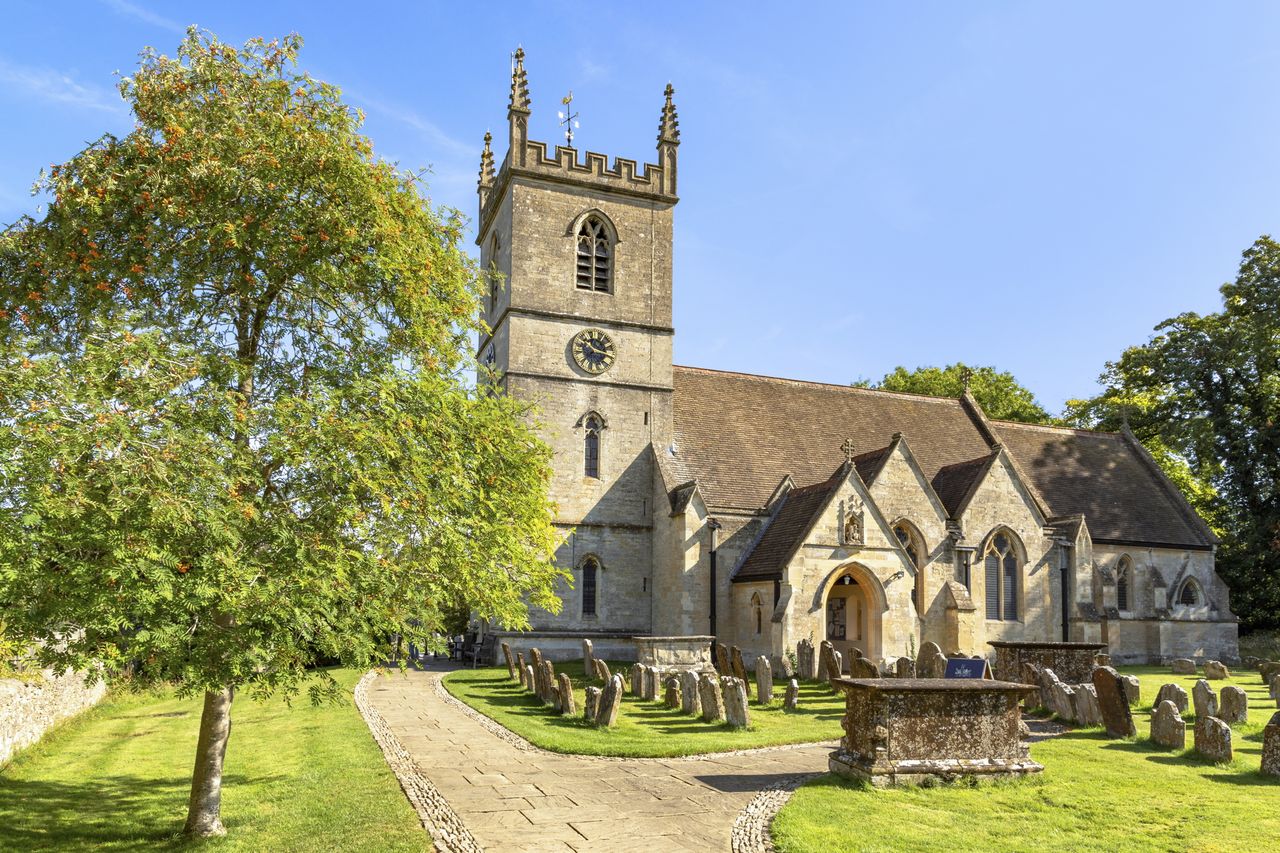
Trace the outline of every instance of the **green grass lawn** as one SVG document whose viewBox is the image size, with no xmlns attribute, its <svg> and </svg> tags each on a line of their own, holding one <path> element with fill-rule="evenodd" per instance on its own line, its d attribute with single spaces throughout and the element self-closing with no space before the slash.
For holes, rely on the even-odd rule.
<svg viewBox="0 0 1280 853">
<path fill-rule="evenodd" d="M 1142 850 L 1249 851 L 1276 849 L 1280 842 L 1280 781 L 1259 774 L 1262 728 L 1277 709 L 1256 672 L 1240 672 L 1233 681 L 1212 683 L 1217 690 L 1229 682 L 1245 689 L 1250 698 L 1250 722 L 1233 726 L 1234 763 L 1224 766 L 1209 765 L 1187 754 L 1153 748 L 1148 741 L 1151 702 L 1163 683 L 1180 683 L 1190 693 L 1196 677 L 1170 675 L 1164 667 L 1122 667 L 1120 671 L 1141 676 L 1143 704 L 1134 709 L 1139 736 L 1135 741 L 1109 741 L 1098 728 L 1080 729 L 1034 744 L 1030 752 L 1046 769 L 1038 779 L 1000 783 L 977 788 L 954 786 L 876 790 L 824 776 L 799 790 L 772 824 L 774 840 L 782 853 L 821 851 L 933 850 L 968 851 L 1044 849 L 1117 853 Z M 1193 708 L 1186 715 L 1190 745 Z"/>
<path fill-rule="evenodd" d="M 0 771 L 0 850 L 134 850 L 193 846 L 246 851 L 335 850 L 420 851 L 431 844 L 352 702 L 314 707 L 304 697 L 289 708 L 280 700 L 236 699 L 225 767 L 222 815 L 229 834 L 224 838 L 190 844 L 181 839 L 200 712 L 199 699 L 179 700 L 168 694 L 116 695 L 47 736 Z M 350 689 L 360 673 L 338 670 L 335 677 Z"/>
<path fill-rule="evenodd" d="M 820 683 L 801 683 L 798 711 L 785 713 L 781 707 L 786 683 L 775 684 L 774 701 L 766 708 L 753 700 L 749 706 L 751 726 L 744 730 L 734 730 L 723 724 L 712 724 L 664 707 L 660 701 L 646 702 L 629 694 L 624 697 L 617 724 L 608 730 L 591 726 L 582 719 L 586 685 L 602 683 L 584 681 L 581 661 L 557 664 L 557 672 L 568 672 L 574 684 L 577 715 L 569 719 L 543 704 L 508 677 L 506 667 L 456 671 L 443 679 L 449 693 L 540 747 L 555 752 L 628 757 L 665 757 L 837 739 L 842 735 L 840 724 L 844 701 Z M 625 664 L 610 665 L 617 672 Z"/>
</svg>

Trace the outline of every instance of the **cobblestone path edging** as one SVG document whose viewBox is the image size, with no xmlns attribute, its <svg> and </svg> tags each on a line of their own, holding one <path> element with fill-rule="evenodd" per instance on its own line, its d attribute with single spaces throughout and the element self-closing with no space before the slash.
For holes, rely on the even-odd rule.
<svg viewBox="0 0 1280 853">
<path fill-rule="evenodd" d="M 368 686 L 377 676 L 376 670 L 370 670 L 358 682 L 353 691 L 356 706 L 366 723 L 373 738 L 383 752 L 386 762 L 398 780 L 406 796 L 418 814 L 423 826 L 432 837 L 435 849 L 441 853 L 483 853 L 483 849 L 438 789 L 418 771 L 416 764 L 379 713 L 368 701 Z"/>
<path fill-rule="evenodd" d="M 772 853 L 775 849 L 771 838 L 770 827 L 773 820 L 798 787 L 807 781 L 821 775 L 820 773 L 798 775 L 781 780 L 758 793 L 738 815 L 733 826 L 731 838 L 732 853 Z"/>
</svg>

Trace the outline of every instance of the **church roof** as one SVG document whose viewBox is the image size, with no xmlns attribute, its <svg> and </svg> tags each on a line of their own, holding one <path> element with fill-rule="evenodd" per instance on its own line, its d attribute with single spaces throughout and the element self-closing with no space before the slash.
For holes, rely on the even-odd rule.
<svg viewBox="0 0 1280 853">
<path fill-rule="evenodd" d="M 920 467 L 950 513 L 960 512 L 992 462 L 994 448 L 983 431 L 989 427 L 1055 517 L 1083 513 L 1095 540 L 1206 549 L 1214 542 L 1212 535 L 1137 444 L 1118 434 L 982 421 L 959 400 L 677 366 L 673 372 L 674 455 L 668 459 L 678 482 L 696 480 L 705 503 L 717 509 L 759 511 L 786 474 L 797 482 L 824 484 L 842 457 L 841 445 L 847 438 L 864 451 L 854 465 L 874 478 L 884 460 L 878 456 L 898 432 L 906 436 Z"/>
<path fill-rule="evenodd" d="M 791 489 L 785 496 L 758 540 L 733 575 L 734 581 L 772 580 L 780 576 L 781 570 L 799 548 L 832 494 L 839 486 L 847 469 L 842 466 L 830 479 L 813 485 Z"/>
</svg>

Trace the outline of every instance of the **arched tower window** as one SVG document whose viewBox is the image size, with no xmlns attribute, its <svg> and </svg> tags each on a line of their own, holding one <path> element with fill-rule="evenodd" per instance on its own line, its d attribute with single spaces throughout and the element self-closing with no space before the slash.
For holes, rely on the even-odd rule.
<svg viewBox="0 0 1280 853">
<path fill-rule="evenodd" d="M 915 584 L 912 594 L 913 602 L 918 612 L 923 612 L 925 604 L 925 594 L 923 564 L 923 558 L 925 550 L 921 536 L 913 525 L 904 519 L 895 523 L 893 530 L 895 537 L 909 558 L 915 570 Z"/>
<path fill-rule="evenodd" d="M 1018 616 L 1020 560 L 1013 536 L 1009 531 L 1002 529 L 990 538 L 983 554 L 986 590 L 986 618 L 990 620 L 1016 621 Z"/>
<path fill-rule="evenodd" d="M 1117 606 L 1120 611 L 1130 611 L 1130 606 L 1132 575 L 1132 562 L 1126 554 L 1119 562 L 1116 573 L 1117 595 Z"/>
<path fill-rule="evenodd" d="M 1199 606 L 1201 602 L 1201 596 L 1199 586 L 1193 578 L 1187 578 L 1180 587 L 1177 598 L 1178 604 L 1185 606 L 1192 607 Z"/>
<path fill-rule="evenodd" d="M 611 285 L 613 245 L 609 230 L 599 217 L 590 215 L 582 222 L 577 234 L 576 263 L 576 285 L 578 289 L 597 292 L 610 292 Z"/>
<path fill-rule="evenodd" d="M 600 568 L 599 561 L 594 557 L 587 557 L 581 564 L 581 590 L 582 616 L 595 616 L 597 612 L 597 603 L 598 575 Z"/>
<path fill-rule="evenodd" d="M 584 476 L 598 479 L 600 475 L 599 463 L 600 459 L 600 434 L 602 427 L 601 419 L 596 415 L 592 414 L 587 417 L 584 423 L 585 432 L 584 443 Z"/>
<path fill-rule="evenodd" d="M 754 593 L 752 597 L 751 603 L 756 635 L 761 635 L 763 627 L 763 608 L 761 599 L 758 593 Z"/>
</svg>

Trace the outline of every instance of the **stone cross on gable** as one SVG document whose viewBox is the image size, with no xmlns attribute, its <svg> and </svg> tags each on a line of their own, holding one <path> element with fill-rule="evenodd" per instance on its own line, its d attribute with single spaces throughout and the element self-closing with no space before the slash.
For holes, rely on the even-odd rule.
<svg viewBox="0 0 1280 853">
<path fill-rule="evenodd" d="M 846 463 L 852 463 L 855 453 L 855 444 L 851 438 L 846 438 L 840 446 L 841 451 L 843 452 Z"/>
<path fill-rule="evenodd" d="M 960 371 L 960 377 L 962 381 L 964 390 L 966 391 L 970 390 L 970 386 L 974 375 L 974 371 L 971 368 L 965 367 Z"/>
</svg>

